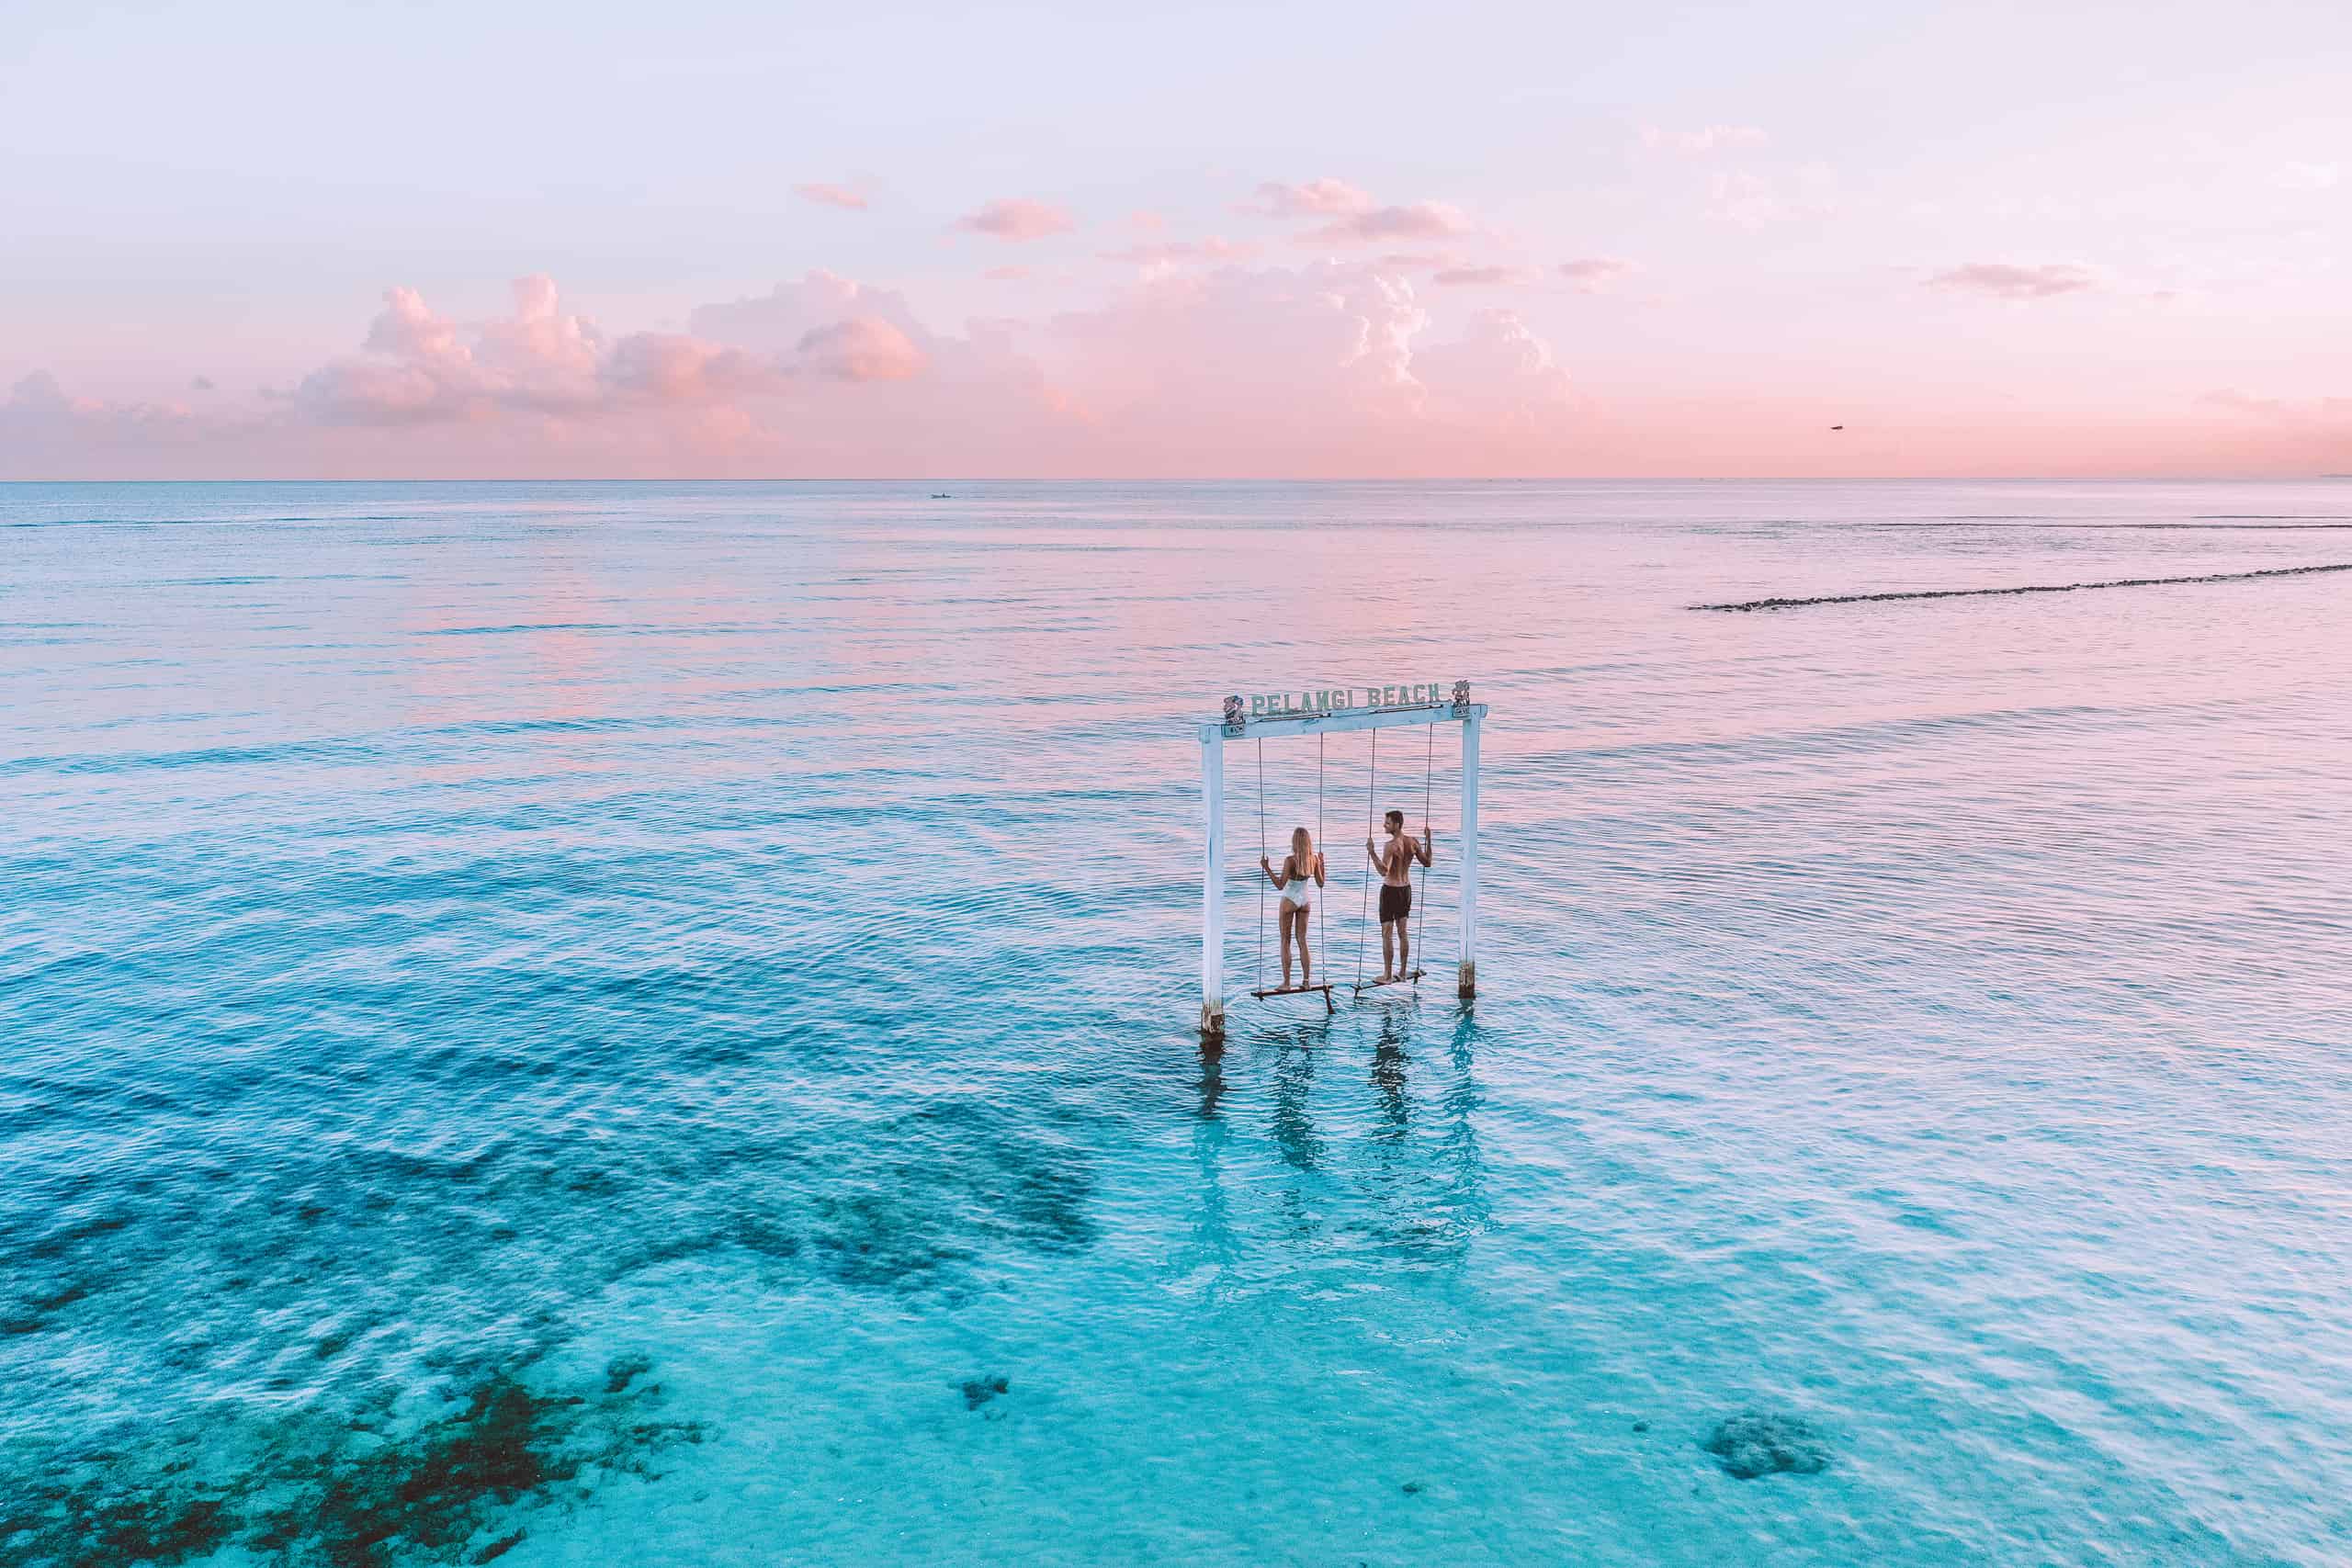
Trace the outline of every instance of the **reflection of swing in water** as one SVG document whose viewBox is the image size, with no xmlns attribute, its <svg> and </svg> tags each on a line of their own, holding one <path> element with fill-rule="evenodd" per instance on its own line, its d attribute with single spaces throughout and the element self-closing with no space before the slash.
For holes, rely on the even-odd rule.
<svg viewBox="0 0 2352 1568">
<path fill-rule="evenodd" d="M 1475 943 L 1477 879 L 1476 820 L 1479 726 L 1487 708 L 1470 702 L 1467 682 L 1455 682 L 1448 703 L 1435 685 L 1372 689 L 1359 704 L 1350 693 L 1327 691 L 1303 695 L 1295 705 L 1282 697 L 1261 699 L 1255 717 L 1240 697 L 1227 698 L 1222 723 L 1201 725 L 1206 829 L 1201 1031 L 1210 1038 L 1224 1032 L 1224 740 L 1247 735 L 1257 740 L 1259 827 L 1261 851 L 1255 999 L 1313 993 L 1333 1012 L 1333 986 L 1314 979 L 1312 953 L 1324 948 L 1322 898 L 1309 895 L 1316 908 L 1314 943 L 1307 942 L 1306 911 L 1295 907 L 1283 911 L 1283 985 L 1266 985 L 1264 892 L 1270 886 L 1287 894 L 1295 876 L 1324 886 L 1319 865 L 1301 865 L 1295 853 L 1277 874 L 1271 864 L 1265 818 L 1263 739 L 1268 736 L 1315 734 L 1318 739 L 1316 838 L 1307 860 L 1319 863 L 1325 803 L 1323 737 L 1332 730 L 1373 729 L 1368 822 L 1377 807 L 1377 730 L 1401 724 L 1420 724 L 1430 728 L 1425 761 L 1423 840 L 1408 852 L 1426 868 L 1419 889 L 1412 887 L 1409 863 L 1396 893 L 1410 902 L 1385 923 L 1383 977 L 1366 982 L 1363 973 L 1370 930 L 1371 852 L 1365 868 L 1355 995 L 1387 985 L 1416 984 L 1427 971 L 1415 965 L 1426 904 L 1428 853 L 1436 724 L 1452 721 L 1464 726 L 1458 883 L 1461 899 L 1458 995 L 1466 999 L 1475 993 Z M 1299 983 L 1292 984 L 1292 946 L 1300 950 Z M 1402 954 L 1386 961 L 1392 934 Z"/>
</svg>

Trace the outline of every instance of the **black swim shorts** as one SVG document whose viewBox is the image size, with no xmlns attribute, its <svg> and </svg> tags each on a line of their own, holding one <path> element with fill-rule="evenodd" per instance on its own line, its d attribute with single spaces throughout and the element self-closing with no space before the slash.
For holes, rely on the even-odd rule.
<svg viewBox="0 0 2352 1568">
<path fill-rule="evenodd" d="M 1408 886 L 1402 886 L 1383 883 L 1379 898 L 1379 919 L 1383 923 L 1407 919 L 1410 913 L 1412 899 L 1412 888 Z"/>
</svg>

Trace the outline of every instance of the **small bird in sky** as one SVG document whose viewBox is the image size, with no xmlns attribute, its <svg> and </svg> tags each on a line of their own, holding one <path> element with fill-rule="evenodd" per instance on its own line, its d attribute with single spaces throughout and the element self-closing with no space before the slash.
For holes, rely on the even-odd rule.
<svg viewBox="0 0 2352 1568">
<path fill-rule="evenodd" d="M 1846 428 L 1842 423 L 1829 427 L 1833 431 L 1841 431 Z"/>
</svg>

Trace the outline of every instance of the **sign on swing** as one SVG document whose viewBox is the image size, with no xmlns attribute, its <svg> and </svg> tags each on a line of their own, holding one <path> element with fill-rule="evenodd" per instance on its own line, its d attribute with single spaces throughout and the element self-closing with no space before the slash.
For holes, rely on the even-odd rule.
<svg viewBox="0 0 2352 1568">
<path fill-rule="evenodd" d="M 1329 687 L 1281 693 L 1251 694 L 1247 699 L 1250 717 L 1281 717 L 1300 716 L 1364 708 L 1427 706 L 1449 700 L 1442 682 L 1430 682 L 1354 687 Z"/>
</svg>

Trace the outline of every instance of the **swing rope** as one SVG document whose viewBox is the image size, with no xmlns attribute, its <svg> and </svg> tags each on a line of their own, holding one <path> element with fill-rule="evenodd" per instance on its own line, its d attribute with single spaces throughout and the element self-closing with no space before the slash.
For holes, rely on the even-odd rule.
<svg viewBox="0 0 2352 1568">
<path fill-rule="evenodd" d="M 1425 863 L 1420 874 L 1420 890 L 1415 900 L 1412 923 L 1415 985 L 1421 971 L 1421 937 L 1424 931 L 1429 880 L 1433 867 Z M 1424 824 L 1423 847 L 1424 852 L 1430 852 L 1429 844 L 1433 771 L 1435 724 L 1427 727 L 1428 750 L 1425 765 Z"/>
<path fill-rule="evenodd" d="M 1355 976 L 1356 988 L 1360 991 L 1363 987 L 1362 978 L 1368 931 L 1370 874 L 1373 857 L 1368 850 L 1363 875 L 1363 892 L 1360 900 L 1360 934 L 1358 964 Z M 1377 764 L 1377 747 L 1378 728 L 1372 729 L 1370 783 L 1368 786 L 1366 820 L 1368 825 L 1374 820 L 1372 814 L 1376 808 Z"/>
<path fill-rule="evenodd" d="M 1263 739 L 1260 738 L 1256 740 L 1258 799 L 1257 812 L 1261 852 L 1261 865 L 1255 878 L 1258 887 L 1257 952 L 1253 990 L 1264 990 L 1265 896 L 1268 881 L 1264 874 L 1263 863 L 1267 853 L 1264 799 Z"/>
<path fill-rule="evenodd" d="M 1317 859 L 1321 860 L 1325 855 L 1324 761 L 1326 737 L 1318 732 L 1317 781 L 1317 807 L 1314 852 Z M 1318 883 L 1314 890 L 1317 923 L 1316 951 L 1328 956 L 1325 942 L 1324 907 L 1326 903 L 1323 885 Z M 1311 983 L 1312 976 L 1309 971 L 1303 977 Z"/>
</svg>

